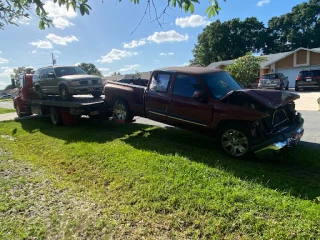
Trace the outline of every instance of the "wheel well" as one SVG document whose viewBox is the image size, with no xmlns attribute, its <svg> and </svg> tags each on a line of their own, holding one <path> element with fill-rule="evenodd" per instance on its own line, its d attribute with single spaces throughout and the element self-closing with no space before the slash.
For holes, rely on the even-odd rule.
<svg viewBox="0 0 320 240">
<path fill-rule="evenodd" d="M 67 84 L 63 83 L 59 83 L 58 87 L 60 91 L 63 86 L 67 88 L 68 90 L 68 88 Z"/>
<path fill-rule="evenodd" d="M 220 121 L 216 128 L 216 133 L 221 129 L 226 126 L 230 124 L 237 124 L 242 125 L 246 127 L 249 127 L 251 123 L 252 122 L 250 122 L 243 120 L 223 120 L 221 121 Z"/>
</svg>

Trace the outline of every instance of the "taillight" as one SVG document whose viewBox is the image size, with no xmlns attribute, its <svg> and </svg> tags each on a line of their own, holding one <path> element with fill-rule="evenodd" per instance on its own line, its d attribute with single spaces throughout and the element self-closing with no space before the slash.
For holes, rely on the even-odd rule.
<svg viewBox="0 0 320 240">
<path fill-rule="evenodd" d="M 298 75 L 296 78 L 296 82 L 298 80 L 302 80 L 302 77 L 301 79 Z"/>
</svg>

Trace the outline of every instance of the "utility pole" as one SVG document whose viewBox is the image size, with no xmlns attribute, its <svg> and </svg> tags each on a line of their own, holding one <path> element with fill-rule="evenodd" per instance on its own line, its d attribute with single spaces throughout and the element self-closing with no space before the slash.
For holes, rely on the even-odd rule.
<svg viewBox="0 0 320 240">
<path fill-rule="evenodd" d="M 52 52 L 52 65 L 54 66 L 56 64 L 56 60 Z"/>
</svg>

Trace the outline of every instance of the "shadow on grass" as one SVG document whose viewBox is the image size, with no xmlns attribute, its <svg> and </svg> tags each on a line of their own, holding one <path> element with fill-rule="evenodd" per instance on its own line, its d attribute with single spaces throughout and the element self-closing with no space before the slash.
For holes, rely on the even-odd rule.
<svg viewBox="0 0 320 240">
<path fill-rule="evenodd" d="M 261 160 L 255 159 L 239 160 L 230 158 L 219 151 L 216 143 L 213 139 L 186 131 L 172 128 L 153 128 L 147 125 L 135 124 L 119 124 L 107 121 L 99 124 L 97 124 L 89 119 L 83 119 L 76 126 L 60 127 L 52 126 L 48 119 L 26 119 L 21 122 L 23 129 L 31 133 L 37 131 L 39 131 L 49 136 L 65 140 L 66 144 L 79 141 L 90 142 L 104 143 L 115 139 L 119 139 L 137 149 L 155 152 L 164 155 L 177 155 L 182 156 L 192 161 L 205 164 L 210 167 L 222 169 L 245 181 L 252 181 L 275 190 L 289 193 L 294 196 L 299 198 L 312 200 L 320 196 L 320 162 L 319 158 L 320 152 L 320 144 L 302 142 L 302 144 L 294 149 L 286 149 L 268 159 Z"/>
</svg>

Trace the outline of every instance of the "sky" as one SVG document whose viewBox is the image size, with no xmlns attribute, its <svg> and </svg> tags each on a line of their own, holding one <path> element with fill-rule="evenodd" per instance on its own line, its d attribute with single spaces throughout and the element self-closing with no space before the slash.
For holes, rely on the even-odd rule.
<svg viewBox="0 0 320 240">
<path fill-rule="evenodd" d="M 153 5 L 142 20 L 142 18 L 146 10 L 146 1 L 140 1 L 140 4 L 134 4 L 128 0 L 116 1 L 118 0 L 89 0 L 88 3 L 91 8 L 90 15 L 83 16 L 78 12 L 60 7 L 52 1 L 45 0 L 45 8 L 53 22 L 54 26 L 41 31 L 38 27 L 38 17 L 34 14 L 30 14 L 31 18 L 19 21 L 19 27 L 12 25 L 5 25 L 4 29 L 0 31 L 0 90 L 11 83 L 10 76 L 13 72 L 13 68 L 21 66 L 36 68 L 52 65 L 52 54 L 54 54 L 58 65 L 74 65 L 82 62 L 93 63 L 101 71 L 104 76 L 108 76 L 115 71 L 126 74 L 138 71 L 143 72 L 169 66 L 184 66 L 193 58 L 192 50 L 197 42 L 197 37 L 210 22 L 218 20 L 225 21 L 235 18 L 243 19 L 255 16 L 267 26 L 268 20 L 274 16 L 278 16 L 290 12 L 292 7 L 303 2 L 302 0 L 235 0 L 219 1 L 222 10 L 218 15 L 209 19 L 206 17 L 205 10 L 209 5 L 208 1 L 202 0 L 200 4 L 195 4 L 195 10 L 193 14 L 187 13 L 178 8 L 168 8 L 160 21 L 161 27 L 155 19 L 155 13 Z M 165 5 L 157 4 L 156 7 L 159 17 Z M 155 0 L 155 4 L 160 0 Z"/>
</svg>

